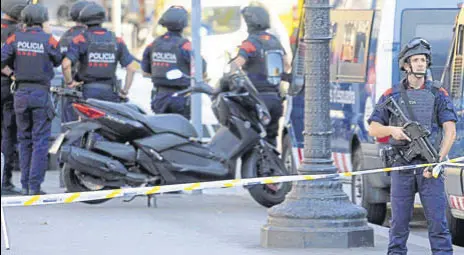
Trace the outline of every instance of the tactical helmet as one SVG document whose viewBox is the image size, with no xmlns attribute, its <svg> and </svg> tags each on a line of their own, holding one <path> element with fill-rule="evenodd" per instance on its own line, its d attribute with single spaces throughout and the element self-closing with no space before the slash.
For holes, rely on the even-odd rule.
<svg viewBox="0 0 464 255">
<path fill-rule="evenodd" d="M 408 61 L 411 56 L 418 55 L 425 55 L 427 59 L 428 62 L 427 67 L 430 67 L 432 63 L 431 48 L 429 42 L 422 38 L 418 37 L 411 39 L 403 48 L 399 55 L 399 64 L 400 70 L 405 71 L 404 66 L 405 63 L 408 63 Z"/>
<path fill-rule="evenodd" d="M 74 3 L 71 8 L 69 12 L 69 17 L 70 15 L 71 20 L 77 22 L 79 17 L 79 15 L 82 9 L 86 7 L 89 4 L 91 4 L 91 2 L 85 1 L 79 1 L 75 3 Z"/>
<path fill-rule="evenodd" d="M 1 4 L 1 11 L 3 12 L 12 18 L 16 19 L 17 20 L 20 18 L 21 12 L 30 2 L 30 0 L 3 0 Z"/>
<path fill-rule="evenodd" d="M 250 30 L 259 30 L 257 31 L 264 30 L 270 28 L 270 17 L 268 12 L 263 7 L 259 6 L 246 6 L 241 12 L 242 15 L 247 25 L 249 31 Z"/>
<path fill-rule="evenodd" d="M 29 5 L 28 5 L 22 10 L 21 15 L 21 21 L 27 25 L 41 25 L 45 22 L 49 20 L 48 11 L 46 7 L 44 5 L 40 4 L 33 4 Z"/>
<path fill-rule="evenodd" d="M 167 28 L 169 30 L 176 31 L 180 31 L 184 29 L 188 24 L 188 12 L 181 6 L 172 6 L 163 14 L 158 23 L 163 26 Z"/>
<path fill-rule="evenodd" d="M 86 25 L 98 25 L 103 23 L 106 19 L 106 11 L 101 5 L 94 3 L 89 3 L 80 11 L 78 19 L 78 22 L 82 23 Z"/>
</svg>

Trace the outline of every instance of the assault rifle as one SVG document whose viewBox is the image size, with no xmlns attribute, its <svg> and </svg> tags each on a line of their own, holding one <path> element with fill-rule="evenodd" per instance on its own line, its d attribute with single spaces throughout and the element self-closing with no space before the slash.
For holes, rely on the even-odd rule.
<svg viewBox="0 0 464 255">
<path fill-rule="evenodd" d="M 430 135 L 430 131 L 425 128 L 419 123 L 416 121 L 411 121 L 404 113 L 401 109 L 397 102 L 391 97 L 389 97 L 384 104 L 390 112 L 398 118 L 403 126 L 404 133 L 411 139 L 411 142 L 407 145 L 405 150 L 399 150 L 401 155 L 403 159 L 409 162 L 413 159 L 418 156 L 422 156 L 429 163 L 435 163 L 439 162 L 439 154 L 433 146 L 428 137 Z"/>
</svg>

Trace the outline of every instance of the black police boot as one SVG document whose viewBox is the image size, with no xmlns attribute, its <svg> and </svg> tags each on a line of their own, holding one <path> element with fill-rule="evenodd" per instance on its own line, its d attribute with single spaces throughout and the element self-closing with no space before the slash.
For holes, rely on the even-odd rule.
<svg viewBox="0 0 464 255">
<path fill-rule="evenodd" d="M 26 188 L 22 188 L 21 190 L 21 194 L 25 196 L 29 195 L 29 190 Z"/>
<path fill-rule="evenodd" d="M 40 190 L 36 191 L 38 190 L 29 190 L 29 195 L 45 195 L 46 193 L 44 191 Z"/>
<path fill-rule="evenodd" d="M 2 184 L 1 195 L 18 195 L 20 192 L 20 190 L 14 186 L 11 182 L 12 181 L 6 181 L 6 182 Z"/>
</svg>

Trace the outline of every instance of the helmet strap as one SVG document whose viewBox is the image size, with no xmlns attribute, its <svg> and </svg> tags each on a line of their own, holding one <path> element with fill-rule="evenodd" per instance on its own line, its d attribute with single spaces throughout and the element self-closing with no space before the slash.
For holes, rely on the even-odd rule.
<svg viewBox="0 0 464 255">
<path fill-rule="evenodd" d="M 414 75 L 417 79 L 424 78 L 425 78 L 425 77 L 427 73 L 427 71 L 423 72 L 414 72 L 412 65 L 410 61 L 410 59 L 408 59 L 407 62 L 409 64 L 410 70 L 408 71 L 407 72 L 408 75 Z"/>
</svg>

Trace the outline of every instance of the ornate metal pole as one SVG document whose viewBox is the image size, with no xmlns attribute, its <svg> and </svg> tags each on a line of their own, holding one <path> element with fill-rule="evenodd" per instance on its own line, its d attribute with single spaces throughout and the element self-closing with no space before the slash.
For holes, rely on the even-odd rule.
<svg viewBox="0 0 464 255">
<path fill-rule="evenodd" d="M 285 201 L 269 210 L 268 223 L 261 228 L 261 245 L 265 247 L 287 247 L 291 248 L 322 247 L 344 248 L 351 247 L 373 246 L 374 240 L 372 228 L 368 227 L 366 217 L 366 211 L 362 208 L 351 203 L 347 195 L 343 192 L 341 180 L 332 178 L 294 183 L 292 191 L 288 194 Z M 306 46 L 305 59 L 305 104 L 304 159 L 302 164 L 298 170 L 299 174 L 309 175 L 337 173 L 337 169 L 332 165 L 331 154 L 330 137 L 332 130 L 329 112 L 330 89 L 329 78 L 329 44 L 331 39 L 330 28 L 330 11 L 329 0 L 306 0 L 304 8 L 306 13 L 304 42 Z"/>
</svg>

